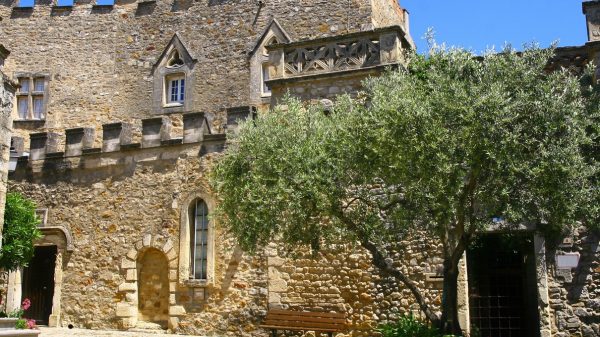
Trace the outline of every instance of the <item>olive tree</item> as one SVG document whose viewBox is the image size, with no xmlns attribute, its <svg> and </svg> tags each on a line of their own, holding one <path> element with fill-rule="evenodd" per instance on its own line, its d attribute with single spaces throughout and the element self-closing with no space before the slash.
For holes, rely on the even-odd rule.
<svg viewBox="0 0 600 337">
<path fill-rule="evenodd" d="M 327 114 L 317 106 L 307 106 L 294 99 L 242 125 L 213 171 L 210 179 L 219 199 L 219 215 L 244 250 L 253 252 L 275 239 L 287 249 L 318 249 L 330 242 L 359 243 L 372 257 L 372 264 L 385 276 L 393 278 L 411 291 L 424 314 L 446 333 L 460 334 L 457 312 L 457 283 L 459 261 L 476 234 L 492 224 L 492 218 L 502 218 L 504 223 L 534 225 L 543 233 L 556 235 L 579 220 L 593 225 L 591 202 L 598 195 L 591 178 L 597 170 L 597 164 L 581 150 L 592 145 L 595 110 L 585 104 L 594 94 L 583 95 L 580 80 L 567 71 L 546 72 L 544 67 L 554 51 L 530 48 L 521 53 L 510 50 L 478 57 L 465 50 L 433 48 L 428 56 L 408 55 L 406 66 L 365 82 L 365 91 L 355 99 L 341 97 Z M 399 268 L 391 251 L 395 244 L 415 233 L 425 233 L 442 244 L 444 283 L 440 318 L 424 297 L 416 282 Z"/>
</svg>

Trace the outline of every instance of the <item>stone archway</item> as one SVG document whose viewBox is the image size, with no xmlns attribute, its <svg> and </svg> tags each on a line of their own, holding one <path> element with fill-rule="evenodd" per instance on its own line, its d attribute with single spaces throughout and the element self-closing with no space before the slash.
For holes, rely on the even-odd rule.
<svg viewBox="0 0 600 337">
<path fill-rule="evenodd" d="M 164 238 L 147 234 L 142 239 L 138 240 L 121 261 L 121 271 L 124 275 L 125 281 L 119 285 L 118 290 L 121 300 L 116 306 L 116 316 L 121 319 L 121 327 L 124 329 L 135 328 L 140 317 L 140 295 L 138 285 L 138 273 L 139 267 L 143 267 L 144 256 L 148 252 L 155 251 L 150 256 L 162 255 L 168 267 L 164 272 L 166 273 L 168 282 L 168 316 L 167 327 L 174 330 L 178 325 L 179 317 L 185 315 L 185 309 L 181 306 L 176 304 L 177 270 L 177 251 L 171 240 L 165 240 Z M 141 260 L 143 266 L 138 266 Z M 145 317 L 143 312 L 141 317 Z"/>
<path fill-rule="evenodd" d="M 169 300 L 168 262 L 164 253 L 154 248 L 150 248 L 140 255 L 137 262 L 138 284 L 138 327 L 150 327 L 153 325 L 159 325 L 162 329 L 167 328 Z"/>
</svg>

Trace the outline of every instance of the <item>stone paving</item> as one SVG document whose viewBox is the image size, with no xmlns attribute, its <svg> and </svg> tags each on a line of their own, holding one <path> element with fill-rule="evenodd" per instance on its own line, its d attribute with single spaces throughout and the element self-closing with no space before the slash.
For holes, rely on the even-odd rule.
<svg viewBox="0 0 600 337">
<path fill-rule="evenodd" d="M 76 336 L 91 337 L 159 337 L 163 336 L 184 337 L 199 337 L 197 336 L 181 335 L 146 332 L 119 331 L 107 330 L 97 330 L 79 329 L 75 328 L 71 329 L 65 328 L 56 328 L 40 327 L 41 333 L 38 337 L 72 337 Z"/>
</svg>

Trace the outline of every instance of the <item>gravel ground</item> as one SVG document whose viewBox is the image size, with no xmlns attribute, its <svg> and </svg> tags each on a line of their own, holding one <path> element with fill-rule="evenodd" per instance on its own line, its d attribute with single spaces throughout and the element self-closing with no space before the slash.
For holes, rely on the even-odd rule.
<svg viewBox="0 0 600 337">
<path fill-rule="evenodd" d="M 75 336 L 96 337 L 158 337 L 162 336 L 185 337 L 197 337 L 199 336 L 179 335 L 170 335 L 159 333 L 142 332 L 124 331 L 96 330 L 80 329 L 56 328 L 40 327 L 41 333 L 38 337 L 71 337 Z"/>
</svg>

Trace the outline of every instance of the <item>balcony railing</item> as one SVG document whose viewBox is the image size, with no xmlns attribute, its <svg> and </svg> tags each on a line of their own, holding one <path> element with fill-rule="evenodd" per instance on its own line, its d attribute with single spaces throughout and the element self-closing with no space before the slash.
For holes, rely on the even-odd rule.
<svg viewBox="0 0 600 337">
<path fill-rule="evenodd" d="M 402 62 L 402 49 L 412 47 L 406 38 L 403 30 L 399 25 L 375 30 L 317 39 L 283 44 L 275 44 L 267 47 L 269 54 L 269 60 L 271 67 L 269 75 L 271 80 L 300 77 L 313 75 L 333 73 L 372 68 Z"/>
</svg>

